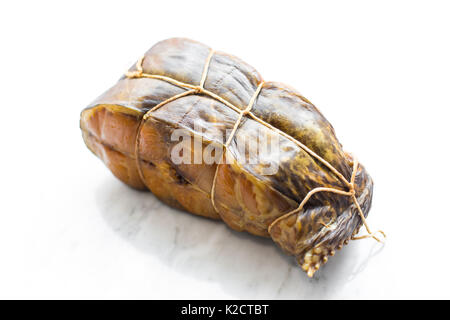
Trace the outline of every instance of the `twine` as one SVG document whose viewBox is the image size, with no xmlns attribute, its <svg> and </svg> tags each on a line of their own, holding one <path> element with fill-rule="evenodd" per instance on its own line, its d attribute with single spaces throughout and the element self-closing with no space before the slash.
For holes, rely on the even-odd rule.
<svg viewBox="0 0 450 320">
<path fill-rule="evenodd" d="M 145 113 L 138 126 L 135 144 L 135 156 L 138 172 L 141 179 L 145 183 L 140 161 L 139 153 L 140 141 L 140 131 L 143 124 L 151 115 L 152 113 L 166 104 L 185 96 L 197 94 L 204 94 L 224 104 L 239 114 L 238 118 L 224 146 L 225 150 L 231 142 L 238 129 L 243 117 L 248 116 L 268 128 L 288 139 L 297 145 L 311 156 L 323 164 L 345 184 L 349 191 L 345 191 L 334 188 L 320 187 L 313 189 L 306 195 L 297 208 L 279 217 L 271 223 L 268 228 L 269 234 L 272 227 L 279 221 L 294 214 L 301 212 L 306 204 L 313 195 L 320 192 L 329 192 L 350 197 L 355 205 L 364 226 L 368 234 L 358 237 L 352 236 L 351 239 L 356 240 L 368 238 L 372 238 L 379 242 L 384 242 L 375 236 L 378 232 L 386 239 L 386 235 L 381 229 L 375 232 L 371 232 L 359 203 L 356 197 L 355 186 L 355 180 L 359 162 L 353 157 L 353 169 L 350 182 L 341 173 L 328 162 L 298 140 L 261 119 L 251 112 L 252 107 L 253 107 L 264 84 L 264 80 L 260 82 L 255 92 L 251 98 L 246 108 L 242 110 L 214 93 L 204 88 L 211 60 L 214 54 L 213 50 L 210 51 L 204 66 L 200 82 L 198 86 L 182 82 L 167 76 L 148 74 L 143 72 L 143 63 L 145 56 L 141 57 L 137 62 L 135 71 L 130 71 L 125 73 L 126 77 L 131 78 L 150 78 L 164 81 L 188 90 L 163 101 Z M 218 171 L 220 164 L 217 164 L 210 193 L 211 203 L 216 212 L 219 214 L 215 201 L 215 193 Z M 299 224 L 300 214 L 297 218 L 297 227 Z"/>
</svg>

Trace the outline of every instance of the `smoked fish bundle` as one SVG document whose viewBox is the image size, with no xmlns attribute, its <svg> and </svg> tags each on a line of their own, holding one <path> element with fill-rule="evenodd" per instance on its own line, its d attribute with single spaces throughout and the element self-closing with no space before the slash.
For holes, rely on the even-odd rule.
<svg viewBox="0 0 450 320">
<path fill-rule="evenodd" d="M 158 42 L 140 58 L 117 83 L 82 111 L 80 125 L 84 141 L 89 149 L 102 160 L 117 178 L 133 188 L 150 190 L 155 196 L 170 206 L 209 218 L 220 219 L 232 229 L 270 238 L 286 253 L 294 256 L 301 267 L 310 277 L 339 249 L 351 239 L 370 237 L 380 240 L 369 229 L 365 219 L 371 206 L 373 183 L 365 168 L 351 155 L 343 150 L 331 125 L 313 104 L 289 86 L 274 82 L 265 82 L 254 68 L 237 58 L 225 53 L 214 51 L 206 45 L 184 38 L 174 38 Z M 359 237 L 355 236 L 363 224 L 369 234 Z M 181 145 L 181 132 L 192 138 Z"/>
</svg>

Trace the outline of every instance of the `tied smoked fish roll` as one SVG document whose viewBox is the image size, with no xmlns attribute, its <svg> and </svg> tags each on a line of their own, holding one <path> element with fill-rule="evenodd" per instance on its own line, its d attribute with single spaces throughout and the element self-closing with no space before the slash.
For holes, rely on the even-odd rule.
<svg viewBox="0 0 450 320">
<path fill-rule="evenodd" d="M 185 38 L 174 38 L 157 43 L 112 87 L 82 111 L 80 124 L 84 141 L 89 149 L 100 158 L 117 178 L 133 188 L 147 189 L 168 205 L 201 216 L 222 220 L 232 229 L 270 238 L 287 253 L 294 256 L 303 270 L 311 276 L 339 249 L 357 234 L 367 215 L 371 206 L 373 183 L 365 168 L 343 150 L 331 125 L 314 105 L 289 86 L 274 82 L 265 82 L 255 69 L 234 56 L 213 50 L 202 44 Z M 189 133 L 192 140 L 180 147 L 179 130 Z M 262 139 L 270 146 L 261 151 L 258 147 Z M 201 157 L 207 153 L 215 161 L 207 161 Z M 378 240 L 367 227 L 368 235 Z M 174 158 L 174 154 L 182 157 L 182 162 Z"/>
</svg>

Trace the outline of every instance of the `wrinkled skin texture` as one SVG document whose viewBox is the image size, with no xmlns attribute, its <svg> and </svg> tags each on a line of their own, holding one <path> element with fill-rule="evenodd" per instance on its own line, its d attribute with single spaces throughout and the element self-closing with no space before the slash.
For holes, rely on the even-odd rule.
<svg viewBox="0 0 450 320">
<path fill-rule="evenodd" d="M 328 187 L 347 191 L 347 187 L 334 173 L 292 141 L 245 115 L 225 152 L 234 160 L 228 164 L 174 164 L 171 159 L 171 151 L 179 141 L 171 141 L 171 133 L 178 128 L 188 129 L 196 137 L 203 137 L 203 149 L 212 142 L 223 146 L 226 129 L 231 131 L 238 117 L 238 113 L 219 101 L 202 94 L 189 95 L 170 102 L 143 118 L 144 114 L 161 102 L 187 90 L 162 80 L 122 77 L 118 82 L 81 113 L 81 127 L 85 143 L 92 152 L 102 159 L 115 176 L 130 186 L 139 189 L 148 189 L 168 205 L 202 216 L 222 220 L 233 229 L 271 238 L 288 254 L 294 255 L 304 270 L 316 270 L 358 231 L 362 223 L 355 205 L 349 197 L 327 192 L 316 193 L 298 213 L 280 218 L 297 207 L 309 191 L 317 187 Z M 352 173 L 353 160 L 342 148 L 335 135 L 334 129 L 313 104 L 291 88 L 279 83 L 265 82 L 251 110 L 259 118 L 301 142 L 331 164 L 349 181 Z M 145 55 L 142 65 L 144 73 L 165 76 L 194 85 L 199 85 L 210 48 L 195 41 L 177 38 L 163 41 L 152 47 Z M 220 52 L 215 52 L 211 59 L 204 87 L 242 110 L 246 108 L 262 79 L 256 70 L 237 58 Z M 264 156 L 277 163 L 279 169 L 274 175 L 263 175 L 258 165 L 248 163 L 238 147 L 239 138 L 256 139 L 256 130 L 279 137 L 280 156 L 272 159 L 270 152 Z M 371 205 L 373 183 L 362 165 L 357 170 L 355 185 L 356 197 L 366 217 Z M 215 209 L 211 200 L 211 191 L 216 170 L 217 174 L 214 196 Z M 201 128 L 193 126 L 200 121 Z M 137 70 L 134 65 L 129 71 Z"/>
</svg>

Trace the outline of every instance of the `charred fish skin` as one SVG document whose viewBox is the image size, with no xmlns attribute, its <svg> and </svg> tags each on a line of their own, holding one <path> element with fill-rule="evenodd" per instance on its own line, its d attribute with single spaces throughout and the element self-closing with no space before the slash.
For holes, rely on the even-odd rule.
<svg viewBox="0 0 450 320">
<path fill-rule="evenodd" d="M 170 206 L 209 218 L 220 219 L 233 229 L 271 238 L 288 254 L 295 256 L 300 266 L 310 276 L 357 233 L 363 222 L 359 210 L 367 217 L 372 201 L 373 181 L 362 165 L 354 166 L 356 160 L 344 151 L 335 134 L 333 127 L 313 104 L 291 87 L 277 82 L 265 82 L 254 68 L 234 56 L 216 51 L 198 42 L 183 38 L 173 38 L 157 43 L 112 87 L 82 111 L 80 125 L 86 146 L 102 160 L 117 178 L 133 188 L 149 190 Z M 194 138 L 200 140 L 202 152 L 211 144 L 220 145 L 224 156 L 230 157 L 234 161 L 223 163 L 174 164 L 171 154 L 178 142 L 171 139 L 174 131 L 181 128 L 191 132 Z M 263 174 L 258 166 L 248 162 L 239 147 L 239 138 L 256 139 L 256 131 L 278 138 L 280 151 L 277 157 L 266 154 L 277 166 L 278 170 L 270 175 Z M 313 189 L 327 188 L 350 194 L 350 196 L 328 192 L 319 192 L 312 195 L 301 210 L 294 212 Z M 224 137 L 234 129 L 234 134 L 230 140 L 225 142 Z M 349 187 L 349 183 L 353 178 L 355 182 Z"/>
</svg>

